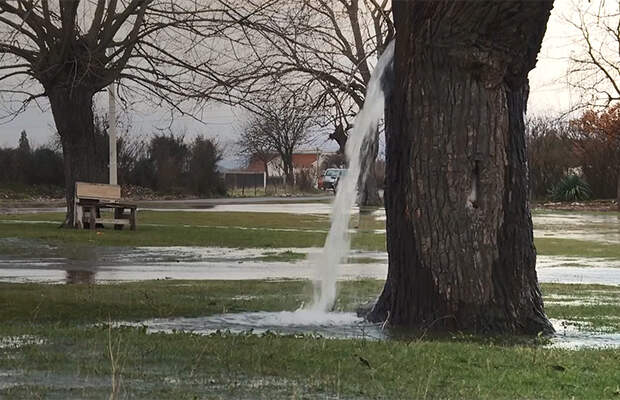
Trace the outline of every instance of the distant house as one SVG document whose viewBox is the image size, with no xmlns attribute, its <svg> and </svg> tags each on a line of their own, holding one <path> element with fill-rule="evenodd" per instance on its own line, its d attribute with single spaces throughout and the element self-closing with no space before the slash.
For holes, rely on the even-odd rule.
<svg viewBox="0 0 620 400">
<path fill-rule="evenodd" d="M 309 172 L 315 182 L 321 172 L 321 165 L 326 157 L 335 154 L 330 152 L 322 152 L 314 150 L 300 151 L 293 154 L 293 164 L 295 176 L 302 172 Z M 267 164 L 267 175 L 271 178 L 277 178 L 284 179 L 284 174 L 281 157 L 277 154 L 273 154 Z M 246 170 L 256 172 L 265 172 L 265 162 L 257 157 L 252 157 Z"/>
</svg>

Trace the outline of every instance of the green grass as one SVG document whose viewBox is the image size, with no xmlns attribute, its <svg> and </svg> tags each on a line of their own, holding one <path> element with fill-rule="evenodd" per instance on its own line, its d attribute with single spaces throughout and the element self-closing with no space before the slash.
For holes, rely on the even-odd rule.
<svg viewBox="0 0 620 400">
<path fill-rule="evenodd" d="M 17 223 L 5 222 L 0 225 L 0 238 L 36 239 L 51 243 L 88 244 L 98 246 L 202 246 L 260 248 L 304 247 L 321 247 L 325 241 L 326 231 L 300 230 L 296 231 L 276 230 L 277 218 L 262 221 L 263 216 L 257 217 L 258 221 L 246 221 L 247 227 L 236 227 L 236 221 L 227 220 L 223 215 L 219 225 L 203 226 L 174 224 L 165 222 L 167 217 L 159 219 L 151 218 L 151 222 L 162 225 L 138 225 L 138 231 L 116 231 L 109 229 L 94 231 L 86 230 L 58 229 L 58 225 L 46 223 Z M 353 235 L 353 248 L 372 250 L 385 250 L 385 234 L 376 234 L 372 232 L 362 231 Z M 281 223 L 279 228 L 289 228 L 294 221 L 289 220 L 285 223 Z M 37 221 L 45 216 L 33 215 L 28 217 L 32 221 Z M 185 217 L 191 213 L 180 213 Z"/>
<path fill-rule="evenodd" d="M 322 215 L 281 213 L 241 212 L 211 212 L 207 211 L 201 212 L 179 211 L 138 211 L 138 224 L 205 226 L 224 226 L 233 227 L 266 228 L 324 229 L 329 229 L 329 217 Z M 64 219 L 65 213 L 47 212 L 44 213 L 0 215 L 0 219 L 5 220 L 34 221 L 54 221 L 60 224 Z"/>
<path fill-rule="evenodd" d="M 59 329 L 46 336 L 47 342 L 41 346 L 27 346 L 18 352 L 11 352 L 12 358 L 0 361 L 0 369 L 11 371 L 28 366 L 26 377 L 19 378 L 28 383 L 28 375 L 38 376 L 37 382 L 2 391 L 8 398 L 39 395 L 61 397 L 75 395 L 67 386 L 55 384 L 60 376 L 69 381 L 81 378 L 95 383 L 94 388 L 77 392 L 77 397 L 101 398 L 110 394 L 110 378 L 113 374 L 111 352 L 119 369 L 122 397 L 155 398 L 331 398 L 466 398 L 489 399 L 538 398 L 562 399 L 567 398 L 594 399 L 613 398 L 618 391 L 617 371 L 620 355 L 614 351 L 578 351 L 544 350 L 530 347 L 486 345 L 440 341 L 382 342 L 345 341 L 271 336 L 223 335 L 200 337 L 188 334 L 147 334 L 141 329 L 114 329 L 110 331 L 105 328 Z M 54 371 L 54 375 L 46 376 L 47 371 Z"/>
<path fill-rule="evenodd" d="M 4 382 L 14 379 L 21 384 L 12 387 L 0 386 L 0 398 L 108 398 L 111 392 L 111 378 L 114 373 L 121 380 L 120 397 L 145 398 L 401 398 L 508 399 L 512 398 L 587 399 L 614 398 L 619 395 L 617 368 L 620 362 L 620 352 L 616 350 L 571 350 L 548 349 L 533 345 L 509 345 L 506 341 L 482 340 L 465 337 L 382 341 L 332 340 L 312 336 L 298 337 L 272 335 L 220 334 L 201 336 L 184 333 L 148 334 L 142 328 L 108 328 L 106 321 L 139 320 L 157 317 L 197 316 L 223 312 L 294 310 L 311 296 L 311 284 L 304 281 L 251 281 L 228 282 L 182 281 L 153 281 L 98 286 L 71 285 L 0 284 L 0 337 L 30 335 L 43 340 L 43 344 L 31 344 L 18 348 L 0 348 L 0 372 Z M 342 310 L 353 310 L 359 303 L 374 299 L 383 282 L 366 280 L 342 283 L 338 303 Z M 620 287 L 552 284 L 541 287 L 546 296 L 588 296 L 593 295 L 620 296 Z M 549 308 L 550 317 L 557 317 L 554 310 Z"/>
<path fill-rule="evenodd" d="M 88 231 L 59 230 L 55 224 L 32 224 L 12 223 L 8 221 L 52 221 L 60 224 L 64 217 L 63 213 L 43 213 L 19 215 L 2 215 L 0 219 L 5 221 L 1 226 L 0 237 L 12 237 L 27 238 L 60 243 L 77 243 L 110 246 L 209 246 L 258 248 L 311 247 L 322 246 L 329 228 L 329 217 L 321 215 L 308 215 L 276 213 L 217 212 L 142 211 L 139 216 L 138 232 L 116 231 L 105 229 L 99 234 Z M 582 257 L 620 258 L 620 246 L 613 244 L 596 241 L 550 238 L 536 238 L 535 242 L 539 255 Z M 353 236 L 352 244 L 354 248 L 372 250 L 385 250 L 385 234 L 373 232 L 384 227 L 386 222 L 377 220 L 366 212 L 359 216 L 354 216 L 350 225 L 358 231 Z M 265 259 L 267 261 L 285 261 L 292 258 L 283 257 L 278 260 Z"/>
<path fill-rule="evenodd" d="M 616 259 L 620 258 L 620 246 L 615 243 L 608 243 L 596 241 L 590 241 L 570 239 L 544 238 L 536 238 L 535 243 L 538 254 L 542 255 L 557 256 L 582 257 L 591 257 L 612 258 Z"/>
<path fill-rule="evenodd" d="M 310 298 L 312 291 L 310 283 L 305 281 L 272 282 L 268 281 L 148 281 L 131 283 L 98 285 L 79 284 L 75 285 L 16 284 L 0 283 L 0 321 L 11 324 L 35 321 L 39 323 L 70 324 L 103 321 L 109 318 L 127 320 L 156 317 L 209 315 L 214 313 L 247 311 L 260 309 L 269 311 L 287 309 L 294 309 Z M 259 299 L 235 300 L 235 296 L 249 294 Z M 287 293 L 282 297 L 279 292 Z"/>
<path fill-rule="evenodd" d="M 116 284 L 94 285 L 80 284 L 68 285 L 24 284 L 0 283 L 0 321 L 3 325 L 35 323 L 69 324 L 105 321 L 109 318 L 116 320 L 134 320 L 159 317 L 184 316 L 190 317 L 225 312 L 295 310 L 302 304 L 308 304 L 312 295 L 312 284 L 307 281 L 291 280 L 277 281 L 150 281 Z M 383 282 L 376 280 L 351 281 L 339 283 L 339 295 L 336 306 L 338 310 L 353 311 L 360 305 L 374 300 L 383 287 Z M 620 301 L 612 301 L 602 305 L 546 305 L 550 317 L 563 319 L 576 318 L 588 322 L 594 322 L 604 317 L 620 317 Z M 595 285 L 542 284 L 543 294 L 551 300 L 558 296 L 590 300 L 600 297 L 620 299 L 620 287 Z M 610 324 L 620 332 L 620 320 Z"/>
<path fill-rule="evenodd" d="M 312 231 L 297 231 L 293 232 L 268 229 L 242 229 L 223 225 L 215 227 L 183 226 L 169 224 L 165 226 L 143 225 L 135 232 L 106 229 L 95 232 L 88 230 L 75 230 L 59 229 L 55 224 L 42 224 L 2 223 L 0 233 L 0 237 L 11 237 L 42 240 L 47 242 L 66 243 L 77 243 L 104 246 L 207 246 L 252 248 L 319 247 L 323 245 L 327 233 Z M 582 257 L 620 258 L 620 246 L 601 242 L 550 238 L 535 238 L 538 254 L 543 255 Z M 354 234 L 352 240 L 352 248 L 381 251 L 385 249 L 385 234 L 379 234 L 368 231 L 361 231 Z"/>
<path fill-rule="evenodd" d="M 112 375 L 121 380 L 119 398 L 404 398 L 505 399 L 517 398 L 582 399 L 620 398 L 618 375 L 620 350 L 560 350 L 540 347 L 535 340 L 509 337 L 485 338 L 463 335 L 434 338 L 411 336 L 389 341 L 331 340 L 307 335 L 301 337 L 220 333 L 205 337 L 186 333 L 148 334 L 141 328 L 108 328 L 108 321 L 141 321 L 152 318 L 193 317 L 229 312 L 294 310 L 311 301 L 313 289 L 309 281 L 155 281 L 99 285 L 0 284 L 0 398 L 110 398 Z M 306 256 L 302 252 L 268 250 L 272 248 L 322 246 L 330 220 L 326 216 L 261 213 L 169 212 L 140 212 L 138 232 L 104 230 L 97 232 L 58 229 L 56 224 L 1 223 L 0 237 L 32 239 L 61 246 L 75 253 L 98 246 L 212 246 L 265 248 L 258 261 L 296 261 Z M 620 332 L 620 288 L 611 286 L 542 284 L 547 314 L 552 318 L 570 320 L 582 329 Z M 535 239 L 539 255 L 620 258 L 620 246 L 591 241 L 543 238 Z M 349 312 L 375 299 L 383 287 L 382 281 L 367 280 L 341 283 L 335 309 Z M 364 213 L 360 219 L 353 218 L 353 247 L 374 250 L 385 250 L 385 235 L 372 233 L 385 225 Z M 1 216 L 0 220 L 62 221 L 61 213 Z M 29 344 L 19 348 L 2 347 L 3 338 L 29 335 L 42 340 L 42 344 Z M 10 241 L 0 241 L 0 254 L 22 255 L 25 249 Z M 357 259 L 366 263 L 373 258 Z"/>
<path fill-rule="evenodd" d="M 247 212 L 211 212 L 207 211 L 201 212 L 175 211 L 140 211 L 138 215 L 139 224 L 174 225 L 182 225 L 195 227 L 199 226 L 210 227 L 216 226 L 277 229 L 313 230 L 328 230 L 330 226 L 330 217 L 326 215 L 279 213 Z M 11 221 L 52 221 L 60 224 L 64 219 L 65 213 L 51 212 L 28 214 L 10 214 L 0 215 L 0 220 Z M 385 229 L 385 221 L 377 221 L 372 215 L 362 214 L 361 216 L 353 215 L 350 227 L 363 230 Z"/>
</svg>

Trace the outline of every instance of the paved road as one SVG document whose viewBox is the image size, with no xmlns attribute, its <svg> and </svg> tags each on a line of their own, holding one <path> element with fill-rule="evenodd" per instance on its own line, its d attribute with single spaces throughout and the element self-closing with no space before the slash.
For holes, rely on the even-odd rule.
<svg viewBox="0 0 620 400">
<path fill-rule="evenodd" d="M 313 202 L 315 203 L 328 202 L 334 199 L 333 193 L 324 195 L 308 196 L 274 197 L 276 196 L 265 197 L 227 198 L 191 199 L 167 200 L 142 200 L 136 202 L 141 209 L 209 209 L 216 206 L 237 205 L 281 204 L 308 203 Z M 63 202 L 59 200 L 55 200 L 47 203 L 35 202 L 12 203 L 9 205 L 2 205 L 0 202 L 0 214 L 36 213 L 43 212 L 61 212 L 66 210 Z"/>
</svg>

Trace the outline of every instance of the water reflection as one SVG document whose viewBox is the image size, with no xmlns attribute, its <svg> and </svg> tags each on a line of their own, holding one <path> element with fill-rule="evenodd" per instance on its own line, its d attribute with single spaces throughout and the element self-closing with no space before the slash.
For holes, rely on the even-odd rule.
<svg viewBox="0 0 620 400">
<path fill-rule="evenodd" d="M 67 284 L 94 284 L 95 282 L 96 271 L 92 270 L 66 270 L 66 278 L 65 280 Z"/>
<path fill-rule="evenodd" d="M 0 281 L 9 282 L 92 283 L 115 281 L 135 281 L 160 279 L 217 280 L 274 279 L 313 279 L 313 270 L 306 260 L 282 262 L 262 261 L 260 257 L 287 252 L 306 254 L 309 258 L 321 248 L 241 249 L 202 247 L 99 247 L 84 245 L 50 245 L 39 241 L 13 238 L 0 240 Z M 620 261 L 600 258 L 584 258 L 553 256 L 539 256 L 537 272 L 540 282 L 569 283 L 620 284 Z M 338 280 L 362 279 L 385 279 L 387 272 L 387 254 L 383 252 L 353 250 L 350 256 L 351 262 L 340 266 Z"/>
</svg>

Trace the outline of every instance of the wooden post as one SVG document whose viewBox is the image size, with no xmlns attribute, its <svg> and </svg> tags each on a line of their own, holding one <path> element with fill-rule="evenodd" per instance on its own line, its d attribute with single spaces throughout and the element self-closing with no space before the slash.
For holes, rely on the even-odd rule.
<svg viewBox="0 0 620 400">
<path fill-rule="evenodd" d="M 109 127 L 108 131 L 109 135 L 109 184 L 113 185 L 117 185 L 117 151 L 116 112 L 115 96 L 114 83 L 111 83 L 108 87 L 108 100 L 109 104 L 108 115 L 108 123 Z M 111 53 L 114 50 L 109 49 Z"/>
<path fill-rule="evenodd" d="M 130 229 L 131 231 L 135 231 L 136 229 L 136 223 L 137 215 L 136 208 L 131 208 L 130 215 Z"/>
<path fill-rule="evenodd" d="M 94 206 L 90 206 L 89 209 L 89 227 L 91 230 L 95 230 L 96 228 L 96 207 Z"/>
<path fill-rule="evenodd" d="M 124 217 L 124 208 L 114 208 L 114 219 L 123 219 Z M 117 230 L 122 230 L 123 228 L 123 224 L 114 224 L 114 229 Z"/>
</svg>

